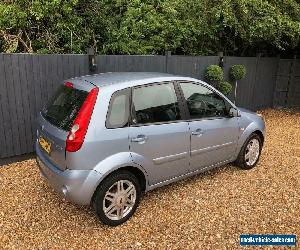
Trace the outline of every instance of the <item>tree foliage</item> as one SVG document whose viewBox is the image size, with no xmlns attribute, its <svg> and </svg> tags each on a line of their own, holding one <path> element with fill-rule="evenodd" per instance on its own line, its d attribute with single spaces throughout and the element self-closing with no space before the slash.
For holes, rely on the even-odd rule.
<svg viewBox="0 0 300 250">
<path fill-rule="evenodd" d="M 222 81 L 219 86 L 219 91 L 223 93 L 223 94 L 227 96 L 231 93 L 232 89 L 232 85 L 228 82 L 226 81 Z"/>
<path fill-rule="evenodd" d="M 218 81 L 219 82 L 223 80 L 224 75 L 223 70 L 220 66 L 216 65 L 209 65 L 206 70 L 205 73 L 205 78 L 210 82 L 214 81 Z"/>
<path fill-rule="evenodd" d="M 232 80 L 240 80 L 244 78 L 246 74 L 246 67 L 243 65 L 237 64 L 239 65 L 234 65 L 230 68 L 230 72 L 229 73 Z"/>
<path fill-rule="evenodd" d="M 299 0 L 286 0 L 282 1 L 272 0 L 169 0 L 33 0 L 3 0 L 0 4 L 0 51 L 9 52 L 67 53 L 85 53 L 86 47 L 94 47 L 99 53 L 112 54 L 163 54 L 167 49 L 175 54 L 198 55 L 211 55 L 223 50 L 228 55 L 255 55 L 258 51 L 272 56 L 279 53 L 295 53 L 300 51 L 300 5 Z"/>
</svg>

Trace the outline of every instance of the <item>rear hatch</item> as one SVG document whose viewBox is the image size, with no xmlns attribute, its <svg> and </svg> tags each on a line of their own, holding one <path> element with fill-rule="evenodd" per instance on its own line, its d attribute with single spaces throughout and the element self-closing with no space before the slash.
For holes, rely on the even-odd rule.
<svg viewBox="0 0 300 250">
<path fill-rule="evenodd" d="M 92 88 L 91 84 L 87 83 L 84 85 L 80 84 L 76 85 L 73 83 L 68 82 L 61 86 L 60 86 L 56 92 L 38 115 L 38 125 L 37 132 L 39 148 L 44 156 L 53 164 L 58 168 L 62 170 L 66 169 L 66 140 L 70 130 L 78 113 L 89 93 L 88 91 Z"/>
</svg>

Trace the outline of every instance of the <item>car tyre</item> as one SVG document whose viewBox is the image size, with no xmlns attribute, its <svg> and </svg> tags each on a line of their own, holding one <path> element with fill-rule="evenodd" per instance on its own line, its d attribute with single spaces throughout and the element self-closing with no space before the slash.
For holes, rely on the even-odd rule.
<svg viewBox="0 0 300 250">
<path fill-rule="evenodd" d="M 246 170 L 254 168 L 259 160 L 262 148 L 262 139 L 258 134 L 254 133 L 253 132 L 248 138 L 241 149 L 237 159 L 235 163 L 239 167 Z"/>
<path fill-rule="evenodd" d="M 111 226 L 117 226 L 125 222 L 133 215 L 139 204 L 141 195 L 141 188 L 140 183 L 137 177 L 133 173 L 124 170 L 120 170 L 111 174 L 102 181 L 98 187 L 95 193 L 93 201 L 93 206 L 100 221 L 105 224 Z"/>
</svg>

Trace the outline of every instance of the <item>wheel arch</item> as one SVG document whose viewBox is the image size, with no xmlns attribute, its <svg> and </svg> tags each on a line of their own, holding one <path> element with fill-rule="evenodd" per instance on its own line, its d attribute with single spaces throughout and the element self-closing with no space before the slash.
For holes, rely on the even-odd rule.
<svg viewBox="0 0 300 250">
<path fill-rule="evenodd" d="M 146 189 L 147 183 L 147 177 L 146 173 L 139 168 L 130 164 L 129 165 L 120 167 L 112 170 L 103 175 L 101 179 L 97 182 L 97 185 L 95 186 L 93 194 L 91 200 L 91 205 L 93 205 L 95 197 L 95 192 L 96 194 L 97 189 L 101 183 L 102 182 L 116 172 L 124 170 L 129 172 L 136 176 L 141 186 L 141 189 L 143 193 Z"/>
<path fill-rule="evenodd" d="M 256 134 L 262 139 L 262 145 L 264 141 L 264 133 L 260 128 L 255 122 L 251 122 L 253 123 L 249 124 L 240 136 L 238 140 L 238 144 L 235 157 L 237 157 L 240 151 L 240 150 L 244 144 L 251 134 L 255 133 Z"/>
<path fill-rule="evenodd" d="M 262 132 L 263 131 L 257 130 L 256 130 L 251 133 L 253 134 L 257 134 L 260 138 L 263 146 L 264 142 L 264 136 Z"/>
<path fill-rule="evenodd" d="M 140 165 L 135 163 L 132 159 L 131 154 L 130 152 L 122 152 L 115 154 L 108 157 L 97 164 L 94 168 L 95 171 L 101 174 L 101 178 L 99 179 L 94 187 L 94 188 L 91 201 L 92 203 L 94 195 L 100 183 L 106 178 L 113 173 L 117 172 L 115 171 L 125 170 L 129 171 L 135 175 L 139 180 L 141 184 L 141 188 L 142 188 L 147 191 L 148 179 L 148 174 L 146 170 Z"/>
</svg>

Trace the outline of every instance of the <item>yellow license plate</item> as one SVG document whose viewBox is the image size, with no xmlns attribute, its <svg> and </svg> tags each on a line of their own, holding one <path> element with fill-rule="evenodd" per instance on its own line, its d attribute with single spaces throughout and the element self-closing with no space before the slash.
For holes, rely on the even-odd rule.
<svg viewBox="0 0 300 250">
<path fill-rule="evenodd" d="M 50 154 L 51 148 L 51 143 L 49 142 L 41 136 L 39 138 L 39 143 L 42 148 L 49 154 Z"/>
</svg>

